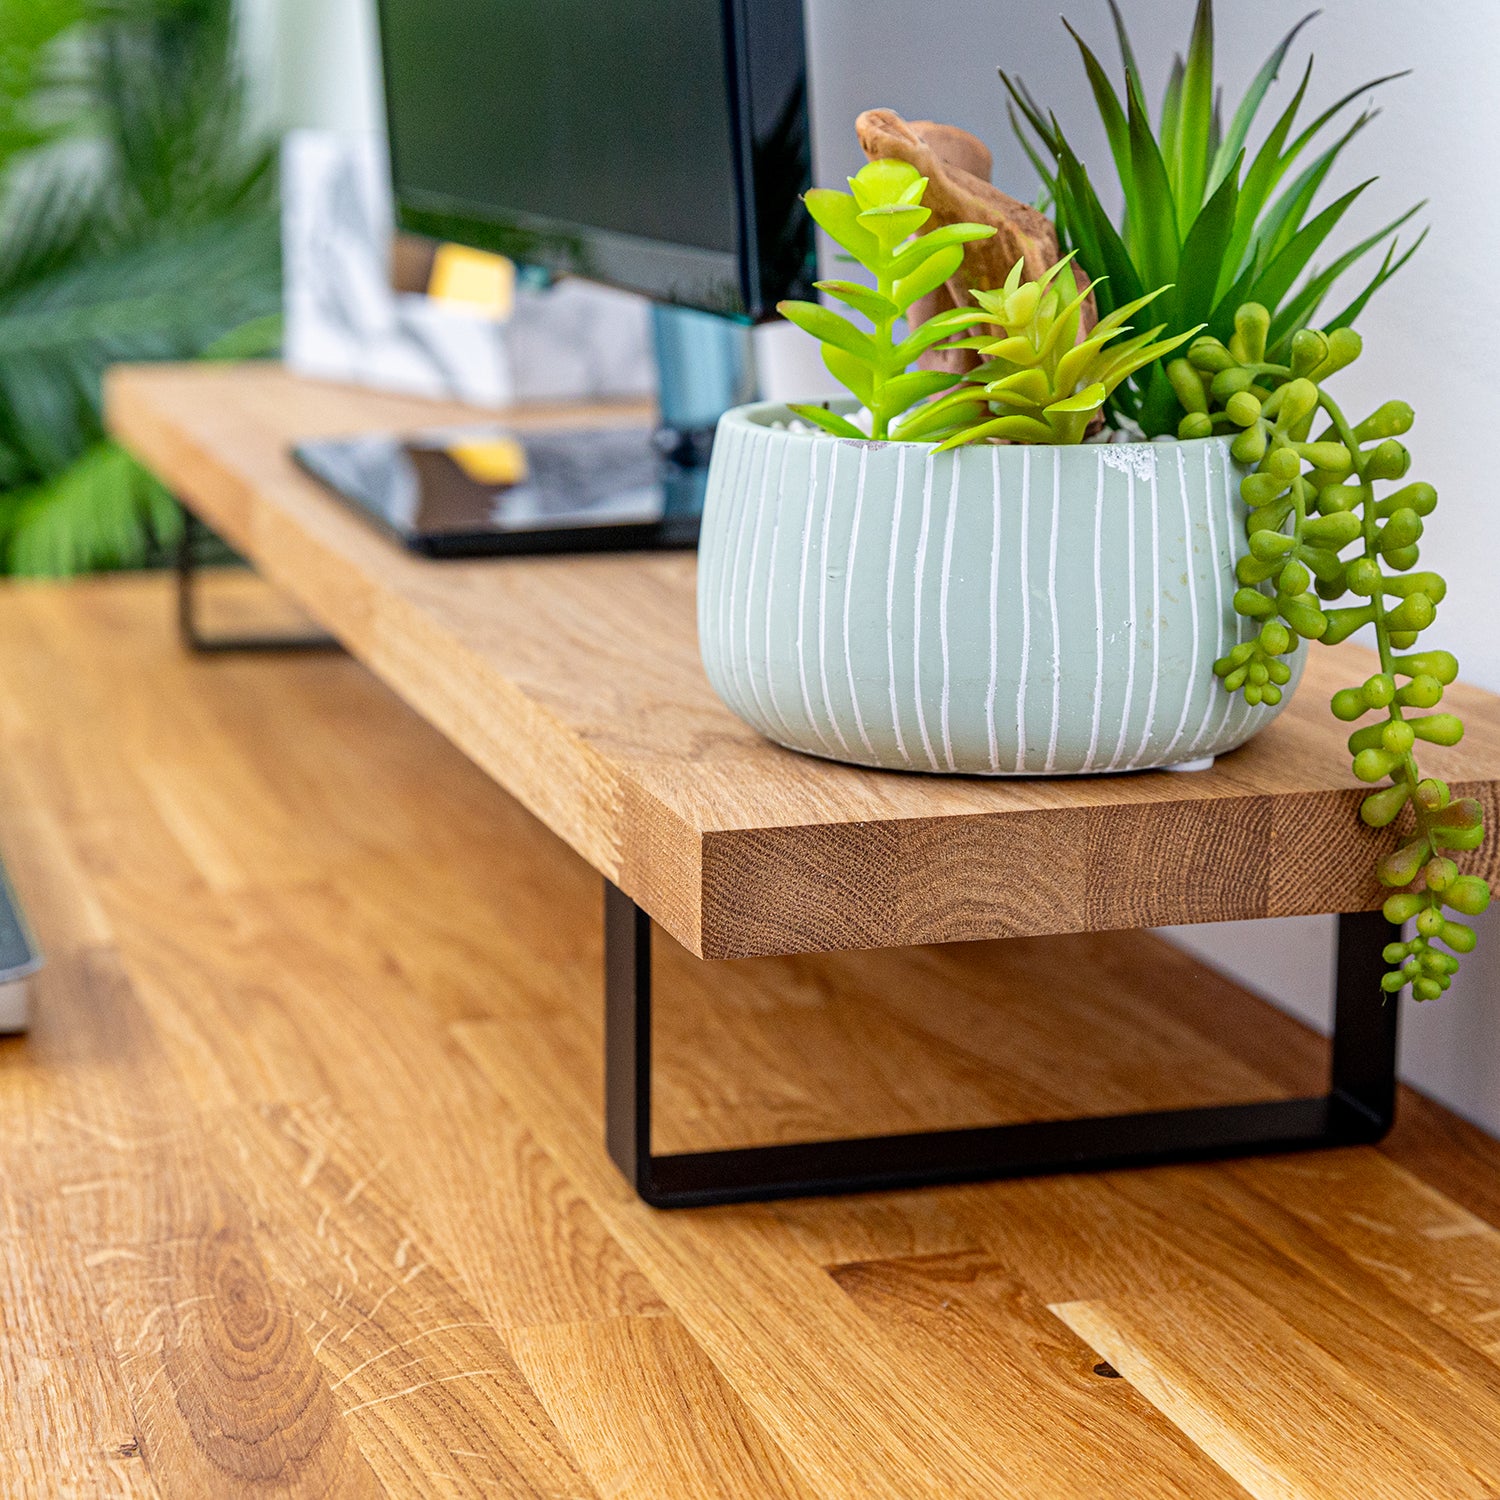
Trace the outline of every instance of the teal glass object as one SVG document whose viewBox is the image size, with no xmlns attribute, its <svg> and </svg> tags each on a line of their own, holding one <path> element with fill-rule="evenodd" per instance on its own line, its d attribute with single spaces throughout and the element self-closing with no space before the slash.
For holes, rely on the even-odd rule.
<svg viewBox="0 0 1500 1500">
<path fill-rule="evenodd" d="M 712 429 L 724 413 L 755 398 L 756 390 L 750 327 L 730 319 L 691 309 L 656 303 L 652 310 L 653 340 L 658 369 L 660 417 L 664 428 L 684 435 Z"/>
</svg>

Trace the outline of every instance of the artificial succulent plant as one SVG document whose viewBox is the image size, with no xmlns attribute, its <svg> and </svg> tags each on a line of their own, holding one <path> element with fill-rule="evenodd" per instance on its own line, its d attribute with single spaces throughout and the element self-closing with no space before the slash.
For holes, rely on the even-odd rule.
<svg viewBox="0 0 1500 1500">
<path fill-rule="evenodd" d="M 1184 343 L 1197 328 L 1161 341 L 1162 324 L 1134 335 L 1126 320 L 1168 290 L 1161 287 L 1118 307 L 1086 331 L 1082 322 L 1084 304 L 1096 284 L 1079 287 L 1068 255 L 1049 268 L 1039 280 L 1022 281 L 1023 264 L 1018 260 L 1001 288 L 973 292 L 980 311 L 974 323 L 991 325 L 989 333 L 953 339 L 942 347 L 974 349 L 983 361 L 958 386 L 914 412 L 901 426 L 902 438 L 937 440 L 942 450 L 987 439 L 1076 445 L 1102 420 L 1101 412 L 1112 391 L 1134 372 Z"/>
<path fill-rule="evenodd" d="M 850 192 L 813 188 L 804 199 L 814 220 L 874 278 L 874 286 L 841 279 L 818 281 L 817 288 L 869 321 L 869 330 L 823 304 L 784 300 L 777 309 L 789 320 L 820 341 L 826 368 L 869 412 L 868 432 L 821 406 L 799 405 L 791 408 L 800 416 L 839 437 L 895 437 L 891 425 L 916 404 L 956 383 L 956 373 L 910 368 L 923 353 L 970 326 L 981 316 L 977 309 L 950 309 L 897 333 L 912 305 L 945 283 L 962 261 L 965 243 L 994 236 L 995 227 L 958 222 L 919 235 L 932 213 L 921 204 L 928 180 L 904 160 L 876 160 L 849 179 Z"/>
</svg>

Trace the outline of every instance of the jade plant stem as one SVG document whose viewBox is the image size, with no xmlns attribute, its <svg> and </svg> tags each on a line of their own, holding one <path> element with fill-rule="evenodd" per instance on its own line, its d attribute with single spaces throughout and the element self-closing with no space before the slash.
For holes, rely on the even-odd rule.
<svg viewBox="0 0 1500 1500">
<path fill-rule="evenodd" d="M 888 376 L 896 362 L 894 358 L 895 342 L 892 331 L 900 314 L 895 310 L 898 306 L 894 296 L 896 277 L 888 269 L 877 270 L 877 292 L 891 303 L 892 311 L 889 315 L 874 317 L 872 335 L 878 356 L 871 364 L 871 397 L 869 403 L 872 439 L 885 440 L 889 438 L 892 417 L 900 415 L 906 408 L 899 404 L 894 411 L 883 397 Z M 903 373 L 906 366 L 902 362 L 893 373 Z"/>
</svg>

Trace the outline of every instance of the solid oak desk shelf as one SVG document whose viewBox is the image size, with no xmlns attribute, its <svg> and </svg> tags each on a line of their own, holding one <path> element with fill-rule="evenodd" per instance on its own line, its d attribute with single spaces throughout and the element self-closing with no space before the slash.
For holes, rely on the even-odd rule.
<svg viewBox="0 0 1500 1500">
<path fill-rule="evenodd" d="M 1381 891 L 1370 872 L 1384 836 L 1361 827 L 1340 726 L 1326 709 L 1333 688 L 1369 675 L 1368 655 L 1352 645 L 1315 652 L 1296 700 L 1267 732 L 1207 772 L 1023 781 L 933 778 L 834 765 L 775 748 L 737 720 L 713 696 L 696 655 L 693 556 L 673 553 L 433 563 L 397 549 L 299 471 L 288 454 L 296 438 L 475 420 L 473 410 L 312 383 L 264 365 L 123 368 L 109 377 L 109 426 L 202 520 L 605 876 L 607 897 L 607 1125 L 611 1153 L 648 1202 L 675 1204 L 866 1188 L 1378 1139 L 1393 1112 L 1397 1006 L 1380 1001 Z M 708 960 L 1325 913 L 1344 912 L 1331 1092 L 1319 1098 L 659 1157 L 650 1152 L 650 922 Z M 1449 695 L 1470 731 L 1441 767 L 1456 794 L 1480 796 L 1495 817 L 1500 776 L 1500 698 L 1457 684 Z M 547 408 L 514 416 L 533 425 L 639 419 L 639 409 Z"/>
</svg>

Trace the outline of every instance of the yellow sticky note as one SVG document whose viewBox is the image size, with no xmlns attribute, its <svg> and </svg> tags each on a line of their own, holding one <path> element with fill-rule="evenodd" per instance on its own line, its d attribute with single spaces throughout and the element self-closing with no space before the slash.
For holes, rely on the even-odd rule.
<svg viewBox="0 0 1500 1500">
<path fill-rule="evenodd" d="M 476 315 L 499 321 L 509 316 L 514 302 L 515 265 L 506 257 L 445 242 L 436 249 L 427 294 L 436 300 L 459 306 Z"/>
<path fill-rule="evenodd" d="M 503 486 L 519 484 L 527 478 L 527 463 L 523 445 L 512 437 L 454 443 L 445 450 L 470 479 L 481 485 Z"/>
</svg>

